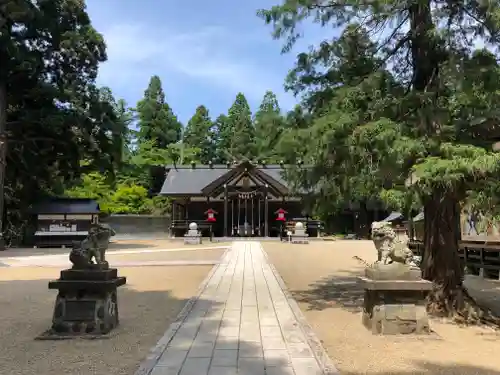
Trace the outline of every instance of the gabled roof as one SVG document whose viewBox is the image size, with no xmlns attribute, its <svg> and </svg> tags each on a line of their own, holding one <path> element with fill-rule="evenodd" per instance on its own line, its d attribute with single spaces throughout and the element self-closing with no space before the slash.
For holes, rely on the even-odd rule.
<svg viewBox="0 0 500 375">
<path fill-rule="evenodd" d="M 244 162 L 239 164 L 225 165 L 207 165 L 185 166 L 167 166 L 167 175 L 162 188 L 159 194 L 175 196 L 184 195 L 205 195 L 210 194 L 223 185 L 243 172 L 245 168 L 258 179 L 263 181 L 283 192 L 288 191 L 287 184 L 283 176 L 283 172 L 286 166 L 274 165 L 254 165 L 249 162 Z"/>
<path fill-rule="evenodd" d="M 259 168 L 253 165 L 250 162 L 246 161 L 235 166 L 225 174 L 221 176 L 206 186 L 201 190 L 204 195 L 208 196 L 220 191 L 223 189 L 223 185 L 231 181 L 234 184 L 245 176 L 247 176 L 252 180 L 260 184 L 258 185 L 268 185 L 273 190 L 281 195 L 285 195 L 288 193 L 288 189 L 286 185 L 276 180 L 266 172 L 267 168 Z M 274 166 L 275 170 L 281 171 L 280 166 Z M 234 178 L 238 178 L 235 181 Z"/>
<path fill-rule="evenodd" d="M 33 205 L 32 206 L 29 211 L 34 214 L 98 214 L 100 211 L 97 201 L 93 199 L 83 198 L 51 198 Z"/>
</svg>

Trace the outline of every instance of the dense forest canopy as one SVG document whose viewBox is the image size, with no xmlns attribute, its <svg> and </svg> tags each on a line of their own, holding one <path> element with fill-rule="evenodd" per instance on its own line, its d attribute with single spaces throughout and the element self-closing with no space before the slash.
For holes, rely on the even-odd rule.
<svg viewBox="0 0 500 375">
<path fill-rule="evenodd" d="M 306 154 L 315 163 L 311 171 L 297 171 L 297 180 L 320 186 L 321 194 L 317 202 L 327 210 L 333 210 L 348 199 L 363 202 L 380 199 L 407 212 L 414 206 L 423 206 L 425 225 L 424 251 L 422 267 L 424 277 L 434 282 L 435 288 L 430 296 L 431 310 L 447 315 L 458 313 L 468 318 L 478 312 L 462 286 L 463 272 L 458 256 L 460 206 L 469 205 L 478 210 L 485 201 L 493 202 L 497 196 L 500 155 L 492 151 L 492 144 L 498 136 L 499 63 L 496 55 L 500 40 L 500 5 L 498 1 L 477 1 L 299 0 L 285 0 L 279 5 L 258 12 L 259 16 L 272 27 L 274 38 L 283 40 L 283 51 L 287 52 L 307 29 L 303 21 L 311 21 L 341 31 L 341 35 L 324 41 L 298 56 L 296 64 L 287 77 L 287 87 L 303 98 L 303 108 L 311 114 L 310 126 L 298 131 L 295 136 L 308 144 Z"/>
<path fill-rule="evenodd" d="M 425 220 L 423 275 L 436 284 L 430 300 L 433 311 L 470 317 L 478 312 L 462 286 L 463 274 L 458 258 L 459 216 L 461 209 L 476 210 L 498 206 L 500 157 L 491 147 L 499 137 L 500 70 L 497 55 L 500 39 L 500 2 L 439 0 L 398 1 L 382 0 L 288 0 L 257 13 L 273 30 L 274 38 L 282 40 L 283 52 L 289 52 L 299 37 L 308 32 L 305 20 L 315 22 L 331 30 L 332 37 L 299 54 L 285 81 L 285 87 L 299 97 L 301 103 L 289 111 L 282 111 L 274 92 L 266 92 L 258 109 L 253 114 L 243 92 L 238 94 L 226 114 L 212 114 L 201 102 L 186 125 L 181 123 L 169 105 L 159 76 L 152 76 L 141 100 L 133 107 L 114 96 L 110 88 L 96 86 L 98 66 L 107 59 L 104 38 L 93 28 L 82 0 L 5 0 L 0 5 L 0 135 L 7 138 L 5 186 L 5 233 L 22 226 L 26 207 L 47 194 L 98 198 L 104 211 L 112 213 L 164 213 L 169 210 L 169 201 L 151 193 L 160 182 L 150 167 L 194 162 L 221 163 L 245 159 L 292 163 L 305 160 L 312 167 L 292 169 L 287 177 L 293 187 L 319 190 L 309 201 L 319 215 L 327 217 L 354 201 L 363 208 L 370 202 L 383 202 L 386 207 L 410 211 L 423 208 Z"/>
</svg>

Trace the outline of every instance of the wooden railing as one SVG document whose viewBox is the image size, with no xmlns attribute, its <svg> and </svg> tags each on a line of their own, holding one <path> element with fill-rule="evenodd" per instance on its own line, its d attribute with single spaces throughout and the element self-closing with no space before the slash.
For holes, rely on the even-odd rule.
<svg viewBox="0 0 500 375">
<path fill-rule="evenodd" d="M 463 265 L 466 269 L 467 273 L 493 279 L 499 279 L 500 269 L 500 241 L 468 240 L 459 241 L 459 247 L 458 254 L 463 263 Z M 423 250 L 423 242 L 419 241 L 412 241 L 408 244 L 410 248 L 416 256 L 422 256 Z"/>
</svg>

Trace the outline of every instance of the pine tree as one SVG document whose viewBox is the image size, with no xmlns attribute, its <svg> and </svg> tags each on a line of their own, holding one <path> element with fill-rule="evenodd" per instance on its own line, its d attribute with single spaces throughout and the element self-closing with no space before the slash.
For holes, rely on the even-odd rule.
<svg viewBox="0 0 500 375">
<path fill-rule="evenodd" d="M 138 122 L 139 131 L 138 132 L 138 141 L 153 141 L 156 147 L 164 149 L 169 145 L 178 142 L 181 136 L 182 125 L 178 120 L 167 103 L 165 103 L 165 95 L 163 91 L 161 81 L 158 76 L 153 76 L 150 81 L 148 87 L 145 91 L 143 99 L 137 104 Z"/>
<path fill-rule="evenodd" d="M 231 156 L 237 160 L 252 159 L 255 155 L 255 130 L 252 123 L 250 107 L 245 97 L 242 93 L 238 93 L 235 100 L 228 113 L 228 121 L 231 137 L 228 151 Z"/>
<path fill-rule="evenodd" d="M 207 108 L 202 105 L 196 108 L 196 112 L 190 120 L 185 128 L 183 138 L 183 143 L 188 147 L 201 149 L 199 157 L 201 163 L 206 164 L 210 161 L 213 161 L 215 157 L 214 142 L 214 135 L 212 130 L 213 124 L 210 118 Z"/>
</svg>

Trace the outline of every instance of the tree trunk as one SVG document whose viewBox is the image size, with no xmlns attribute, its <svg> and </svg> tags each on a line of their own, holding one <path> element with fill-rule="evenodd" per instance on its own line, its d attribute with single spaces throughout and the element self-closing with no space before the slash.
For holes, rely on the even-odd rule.
<svg viewBox="0 0 500 375">
<path fill-rule="evenodd" d="M 429 297 L 429 307 L 432 312 L 439 315 L 450 316 L 464 308 L 463 283 L 464 272 L 463 265 L 458 255 L 458 243 L 460 236 L 460 210 L 458 202 L 451 194 L 443 191 L 435 191 L 432 195 L 424 200 L 424 252 L 422 262 L 423 277 L 433 282 L 435 286 Z"/>
<path fill-rule="evenodd" d="M 3 235 L 5 211 L 4 206 L 5 199 L 4 188 L 4 184 L 6 168 L 7 146 L 6 125 L 7 127 L 7 87 L 5 79 L 0 76 L 0 251 L 5 250 L 5 243 Z"/>
</svg>

